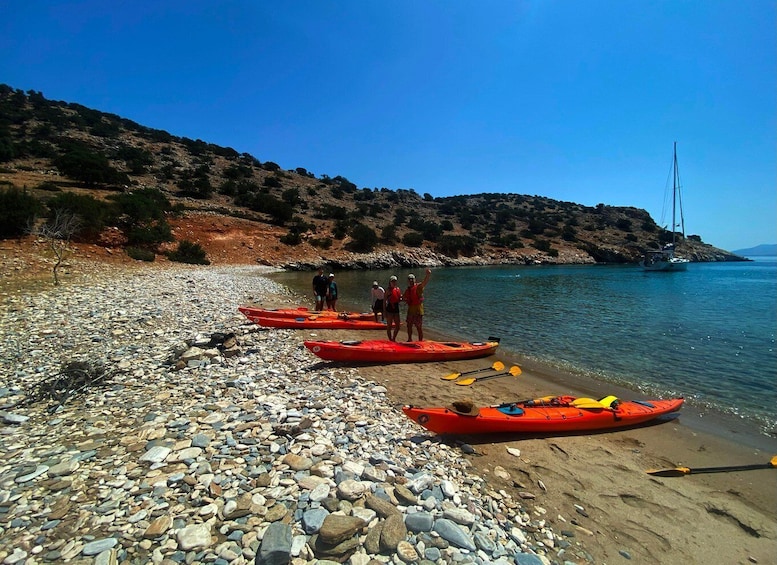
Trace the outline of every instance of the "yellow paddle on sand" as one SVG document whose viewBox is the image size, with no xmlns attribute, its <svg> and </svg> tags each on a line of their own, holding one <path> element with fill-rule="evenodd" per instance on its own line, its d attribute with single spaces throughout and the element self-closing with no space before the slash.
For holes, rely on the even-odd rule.
<svg viewBox="0 0 777 565">
<path fill-rule="evenodd" d="M 520 375 L 522 371 L 518 365 L 512 366 L 508 372 L 501 373 L 494 375 L 489 375 L 481 377 L 469 377 L 455 382 L 456 385 L 467 386 L 480 381 L 507 376 L 516 376 Z"/>
<path fill-rule="evenodd" d="M 764 469 L 770 469 L 777 468 L 777 454 L 770 459 L 768 463 L 744 465 L 716 467 L 698 468 L 678 467 L 670 469 L 654 470 L 649 470 L 645 472 L 655 476 L 666 477 L 679 477 L 691 474 L 716 473 L 722 472 L 741 471 Z"/>
<path fill-rule="evenodd" d="M 495 361 L 490 367 L 464 372 L 463 373 L 459 372 L 452 373 L 442 377 L 440 377 L 444 380 L 454 380 L 458 378 L 463 375 L 467 375 L 491 370 L 495 370 L 499 371 L 504 369 L 505 365 L 499 361 Z"/>
</svg>

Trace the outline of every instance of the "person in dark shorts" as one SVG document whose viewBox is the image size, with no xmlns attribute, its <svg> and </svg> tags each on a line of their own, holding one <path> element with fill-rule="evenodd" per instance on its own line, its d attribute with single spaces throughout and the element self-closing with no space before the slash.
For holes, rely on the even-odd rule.
<svg viewBox="0 0 777 565">
<path fill-rule="evenodd" d="M 315 311 L 321 311 L 324 309 L 324 302 L 328 290 L 329 284 L 328 278 L 323 273 L 323 268 L 319 268 L 317 274 L 313 278 L 312 285 L 314 293 L 315 303 Z"/>
<path fill-rule="evenodd" d="M 400 303 L 402 298 L 402 294 L 398 286 L 397 280 L 397 276 L 391 276 L 388 289 L 384 298 L 384 318 L 387 324 L 387 334 L 390 341 L 395 341 L 400 328 Z"/>
<path fill-rule="evenodd" d="M 371 291 L 371 298 L 372 310 L 375 316 L 375 321 L 378 322 L 378 318 L 384 319 L 384 307 L 385 289 L 379 285 L 378 281 L 373 281 Z"/>
</svg>

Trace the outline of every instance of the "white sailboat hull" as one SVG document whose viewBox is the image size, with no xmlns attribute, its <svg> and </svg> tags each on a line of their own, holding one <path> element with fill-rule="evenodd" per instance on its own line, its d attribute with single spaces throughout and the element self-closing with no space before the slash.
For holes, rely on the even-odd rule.
<svg viewBox="0 0 777 565">
<path fill-rule="evenodd" d="M 660 260 L 651 263 L 644 261 L 641 264 L 644 270 L 649 271 L 661 271 L 665 272 L 672 271 L 686 271 L 689 263 L 688 259 L 675 258 L 667 260 Z"/>
</svg>

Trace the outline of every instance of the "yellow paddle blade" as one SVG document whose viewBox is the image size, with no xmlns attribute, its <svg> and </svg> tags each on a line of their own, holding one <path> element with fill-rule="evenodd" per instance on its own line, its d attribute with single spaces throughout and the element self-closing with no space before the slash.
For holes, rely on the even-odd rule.
<svg viewBox="0 0 777 565">
<path fill-rule="evenodd" d="M 476 382 L 478 378 L 474 377 L 469 377 L 455 382 L 456 385 L 463 386 L 467 386 L 472 384 Z"/>
<path fill-rule="evenodd" d="M 516 365 L 517 366 L 512 366 L 509 371 L 510 375 L 516 376 L 521 375 L 522 371 L 520 367 Z"/>
<path fill-rule="evenodd" d="M 441 377 L 441 379 L 446 380 L 454 380 L 458 378 L 461 374 L 462 373 L 455 372 Z"/>
<path fill-rule="evenodd" d="M 506 367 L 505 366 L 502 362 L 498 361 L 496 361 L 492 366 L 493 369 L 499 371 L 504 369 Z"/>
</svg>

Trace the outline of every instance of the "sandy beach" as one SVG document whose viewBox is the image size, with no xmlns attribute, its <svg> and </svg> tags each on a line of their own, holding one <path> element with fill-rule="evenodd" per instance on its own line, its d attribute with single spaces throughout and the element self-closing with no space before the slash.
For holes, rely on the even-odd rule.
<svg viewBox="0 0 777 565">
<path fill-rule="evenodd" d="M 517 497 L 519 492 L 534 495 L 523 502 L 560 530 L 571 531 L 596 563 L 777 563 L 777 470 L 770 469 L 664 478 L 647 475 L 646 470 L 685 466 L 694 468 L 766 463 L 777 453 L 777 441 L 765 436 L 744 441 L 738 436 L 737 422 L 717 422 L 711 426 L 698 414 L 685 408 L 675 420 L 608 433 L 538 437 L 514 436 L 470 436 L 443 440 L 466 443 L 474 448 L 475 454 L 463 454 L 496 491 L 504 490 Z M 593 382 L 499 353 L 489 358 L 467 361 L 358 367 L 363 376 L 387 387 L 397 410 L 406 404 L 443 407 L 455 400 L 470 399 L 480 406 L 553 394 L 601 397 L 611 393 L 627 399 L 646 399 L 642 395 Z M 488 367 L 496 361 L 522 366 L 522 375 L 490 380 L 465 387 L 440 379 L 446 374 Z M 382 339 L 383 332 L 323 331 L 296 331 L 301 339 Z M 266 307 L 288 306 L 288 302 L 263 301 Z M 445 339 L 442 335 L 427 331 L 426 339 Z M 508 448 L 521 450 L 518 459 L 507 452 Z M 435 436 L 418 426 L 419 436 Z M 398 337 L 405 339 L 404 327 Z M 509 472 L 508 479 L 499 468 Z"/>
</svg>

